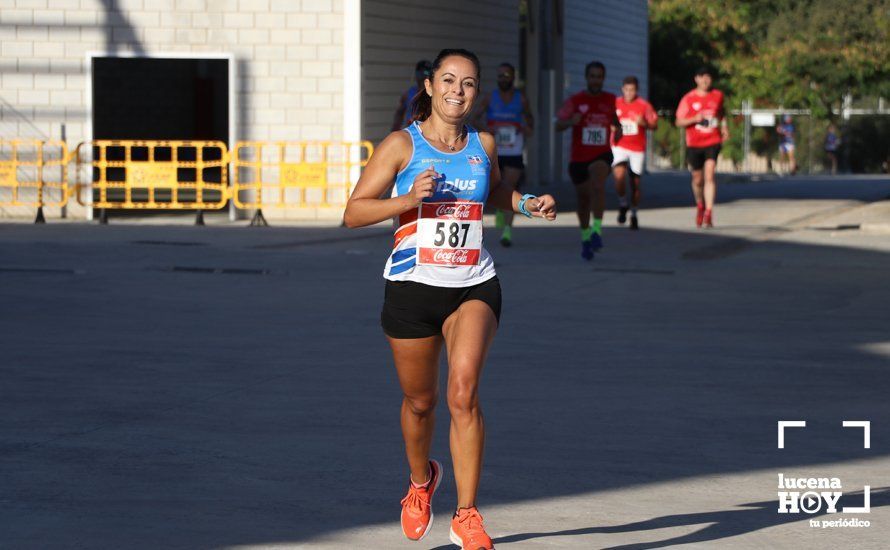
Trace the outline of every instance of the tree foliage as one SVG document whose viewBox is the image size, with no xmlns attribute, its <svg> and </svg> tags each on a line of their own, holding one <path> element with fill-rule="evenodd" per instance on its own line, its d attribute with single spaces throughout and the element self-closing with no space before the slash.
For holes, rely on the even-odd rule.
<svg viewBox="0 0 890 550">
<path fill-rule="evenodd" d="M 752 98 L 757 105 L 812 109 L 818 118 L 832 117 L 845 94 L 856 96 L 890 96 L 890 0 L 858 0 L 854 2 L 838 2 L 834 0 L 650 0 L 650 45 L 651 99 L 657 108 L 675 108 L 681 95 L 692 87 L 694 70 L 703 64 L 711 65 L 717 72 L 718 85 L 727 93 L 730 107 L 738 107 L 743 99 Z"/>
</svg>

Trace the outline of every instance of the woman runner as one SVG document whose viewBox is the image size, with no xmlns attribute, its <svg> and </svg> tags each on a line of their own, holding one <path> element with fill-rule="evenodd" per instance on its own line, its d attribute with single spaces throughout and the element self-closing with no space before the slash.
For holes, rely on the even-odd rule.
<svg viewBox="0 0 890 550">
<path fill-rule="evenodd" d="M 426 93 L 418 95 L 414 105 L 414 121 L 406 128 L 392 133 L 381 143 L 367 165 L 347 205 L 343 221 L 350 227 L 360 227 L 399 217 L 393 251 L 385 267 L 386 286 L 381 322 L 391 347 L 402 392 L 401 423 L 410 473 L 408 491 L 402 502 L 401 526 L 408 539 L 422 540 L 433 524 L 432 500 L 444 474 L 441 463 L 429 457 L 437 396 L 439 355 L 444 343 L 448 359 L 447 403 L 451 414 L 450 442 L 458 500 L 451 524 L 450 541 L 469 550 L 494 548 L 475 503 L 481 471 L 485 431 L 478 393 L 481 370 L 498 325 L 502 297 L 492 258 L 482 245 L 482 211 L 484 204 L 550 220 L 556 219 L 555 202 L 551 196 L 522 195 L 501 184 L 494 137 L 465 125 L 479 92 L 480 65 L 475 54 L 458 48 L 440 51 L 424 84 Z M 391 187 L 391 198 L 380 198 Z"/>
</svg>

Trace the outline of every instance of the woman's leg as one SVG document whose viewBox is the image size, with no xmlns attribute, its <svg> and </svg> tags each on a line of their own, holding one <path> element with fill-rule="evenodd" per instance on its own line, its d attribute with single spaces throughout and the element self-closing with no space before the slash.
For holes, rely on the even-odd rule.
<svg viewBox="0 0 890 550">
<path fill-rule="evenodd" d="M 445 322 L 443 329 L 448 355 L 449 368 L 447 394 L 449 408 L 451 415 L 450 442 L 458 496 L 458 508 L 474 507 L 481 470 L 484 445 L 484 424 L 478 396 L 478 386 L 485 359 L 497 328 L 497 320 L 491 308 L 481 300 L 469 300 L 461 305 Z"/>
<path fill-rule="evenodd" d="M 429 457 L 434 425 L 434 412 L 438 395 L 438 367 L 443 338 L 437 335 L 431 337 L 415 339 L 397 339 L 388 337 L 392 351 L 400 385 L 404 395 L 401 410 L 401 424 L 412 481 L 421 485 L 429 479 Z"/>
</svg>

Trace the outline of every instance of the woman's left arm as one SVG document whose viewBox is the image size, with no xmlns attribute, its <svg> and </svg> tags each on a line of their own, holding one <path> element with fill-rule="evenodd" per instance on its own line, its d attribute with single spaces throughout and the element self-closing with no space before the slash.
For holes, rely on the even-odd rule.
<svg viewBox="0 0 890 550">
<path fill-rule="evenodd" d="M 537 197 L 531 196 L 523 202 L 524 195 L 507 186 L 502 184 L 498 163 L 496 143 L 492 135 L 486 132 L 480 132 L 479 136 L 483 146 L 491 162 L 491 169 L 489 181 L 489 195 L 486 203 L 502 210 L 512 210 L 513 212 L 525 214 L 520 207 L 521 203 L 529 216 L 540 217 L 551 221 L 556 219 L 556 202 L 550 194 Z"/>
</svg>

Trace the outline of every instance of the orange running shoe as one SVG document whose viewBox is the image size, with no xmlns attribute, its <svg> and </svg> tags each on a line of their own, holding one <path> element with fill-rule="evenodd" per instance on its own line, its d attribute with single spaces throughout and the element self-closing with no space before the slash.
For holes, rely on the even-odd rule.
<svg viewBox="0 0 890 550">
<path fill-rule="evenodd" d="M 703 223 L 706 228 L 713 228 L 713 215 L 711 210 L 706 210 L 704 214 L 704 216 Z"/>
<path fill-rule="evenodd" d="M 697 203 L 696 210 L 696 227 L 701 227 L 702 225 L 705 212 L 704 203 Z"/>
<path fill-rule="evenodd" d="M 468 508 L 462 508 L 458 509 L 457 513 L 453 518 L 451 523 L 450 538 L 451 542 L 457 545 L 463 550 L 493 550 L 494 546 L 492 540 L 486 533 L 484 529 L 483 519 L 475 506 Z"/>
<path fill-rule="evenodd" d="M 407 495 L 402 499 L 401 525 L 406 538 L 419 541 L 427 535 L 433 523 L 432 500 L 441 480 L 442 468 L 441 464 L 435 460 L 430 460 L 430 480 L 426 487 L 416 488 L 409 478 L 409 487 Z"/>
</svg>

